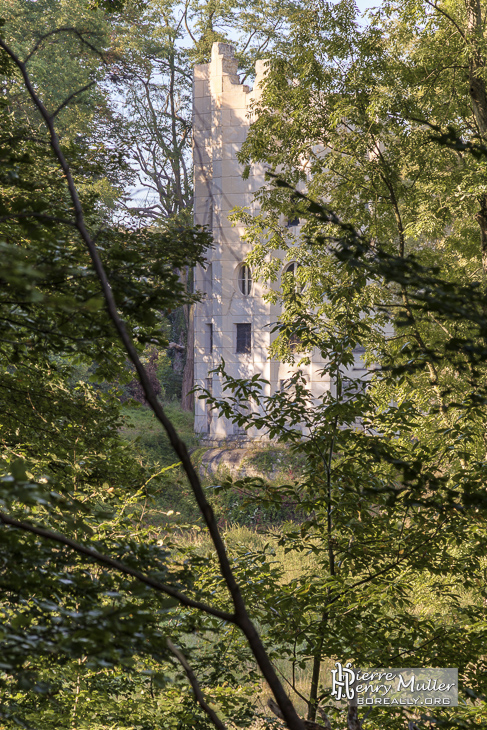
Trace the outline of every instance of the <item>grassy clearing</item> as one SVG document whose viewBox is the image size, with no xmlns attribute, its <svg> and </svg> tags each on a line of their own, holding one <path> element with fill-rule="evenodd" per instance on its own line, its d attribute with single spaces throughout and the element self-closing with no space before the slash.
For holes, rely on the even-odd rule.
<svg viewBox="0 0 487 730">
<path fill-rule="evenodd" d="M 176 456 L 163 429 L 150 409 L 142 405 L 136 406 L 132 404 L 124 406 L 123 410 L 125 418 L 125 424 L 121 431 L 122 436 L 128 441 L 133 443 L 141 461 L 151 468 L 158 465 L 167 466 L 178 461 Z M 179 434 L 185 442 L 190 450 L 195 448 L 200 444 L 194 432 L 194 421 L 193 414 L 182 410 L 176 402 L 163 403 L 166 412 Z"/>
<path fill-rule="evenodd" d="M 278 525 L 285 521 L 300 519 L 294 511 L 294 505 L 285 502 L 266 509 L 260 504 L 244 499 L 238 489 L 216 495 L 211 487 L 222 483 L 230 474 L 223 466 L 217 473 L 201 477 L 205 489 L 221 525 L 234 524 L 265 528 L 269 525 Z M 167 437 L 151 410 L 147 407 L 131 403 L 124 406 L 125 423 L 121 430 L 122 437 L 132 444 L 140 461 L 155 475 L 178 462 Z M 174 512 L 172 520 L 185 524 L 201 524 L 201 519 L 185 475 L 179 466 L 161 474 L 151 481 L 152 507 L 144 506 L 146 522 L 152 520 L 156 526 L 161 525 L 161 513 L 170 511 Z M 243 461 L 243 467 L 253 473 L 257 473 L 274 485 L 288 483 L 298 476 L 301 465 L 301 460 L 283 447 L 274 447 L 266 449 L 251 449 Z M 198 467 L 207 448 L 202 448 L 194 431 L 193 415 L 181 409 L 176 401 L 164 403 L 165 411 L 192 454 L 193 463 Z"/>
<path fill-rule="evenodd" d="M 271 508 L 264 508 L 258 501 L 243 497 L 237 488 L 215 494 L 212 485 L 221 484 L 230 474 L 224 467 L 202 480 L 217 515 L 230 556 L 245 553 L 263 554 L 270 547 L 273 553 L 271 561 L 279 570 L 279 584 L 284 585 L 299 577 L 318 574 L 322 568 L 315 554 L 310 551 L 286 551 L 278 543 L 286 521 L 300 522 L 300 516 L 293 511 L 293 505 L 284 503 Z M 182 550 L 190 546 L 201 556 L 214 556 L 214 550 L 206 530 L 189 529 L 188 524 L 202 524 L 183 471 L 177 466 L 152 481 L 153 488 L 149 497 L 140 508 L 139 519 L 156 532 L 166 532 L 168 520 L 178 523 L 182 528 L 172 535 Z M 126 422 L 122 432 L 123 437 L 134 445 L 141 460 L 154 474 L 176 462 L 171 446 L 151 411 L 143 406 L 137 407 L 129 406 L 125 408 Z M 424 574 L 420 576 L 411 576 L 410 590 L 411 612 L 416 615 L 446 622 L 451 621 L 449 593 L 451 589 L 449 577 Z M 250 449 L 242 463 L 249 473 L 259 474 L 275 486 L 287 484 L 299 478 L 302 462 L 283 448 Z M 307 705 L 298 695 L 308 696 L 311 683 L 311 662 L 304 668 L 295 668 L 294 681 L 297 693 L 290 688 L 293 678 L 293 666 L 287 659 L 277 659 L 274 664 L 302 717 L 307 715 Z M 193 459 L 197 466 L 205 450 L 200 446 L 194 433 L 192 415 L 182 411 L 175 403 L 165 404 L 167 412 L 181 435 L 193 452 Z M 265 707 L 270 694 L 263 681 L 255 695 L 255 708 L 269 719 L 255 721 L 251 730 L 283 726 Z M 329 657 L 322 662 L 320 680 L 321 686 L 329 686 L 334 659 Z M 193 641 L 205 651 L 203 637 L 196 635 L 186 639 L 191 646 Z M 473 598 L 467 594 L 458 595 L 460 604 L 468 606 Z M 242 667 L 242 688 L 245 684 L 245 667 Z M 266 626 L 259 626 L 266 641 Z M 168 518 L 167 513 L 170 509 L 177 514 Z"/>
<path fill-rule="evenodd" d="M 230 555 L 238 548 L 243 547 L 250 552 L 263 552 L 265 546 L 269 545 L 274 553 L 274 561 L 280 566 L 282 573 L 281 584 L 285 584 L 300 575 L 318 571 L 320 567 L 315 554 L 303 551 L 293 551 L 286 553 L 283 546 L 277 545 L 282 532 L 276 526 L 270 526 L 266 531 L 258 531 L 245 525 L 234 524 L 227 527 L 223 534 L 224 540 Z M 178 541 L 182 547 L 192 545 L 200 554 L 205 555 L 214 550 L 210 537 L 206 531 L 195 531 L 189 530 L 181 533 Z"/>
<path fill-rule="evenodd" d="M 210 487 L 223 481 L 229 474 L 224 467 L 217 472 L 202 479 L 221 525 L 225 527 L 223 534 L 230 555 L 243 550 L 260 554 L 268 544 L 274 552 L 273 560 L 278 565 L 281 575 L 280 583 L 284 584 L 299 576 L 319 569 L 316 558 L 312 553 L 294 551 L 287 553 L 278 544 L 282 522 L 296 518 L 292 506 L 285 504 L 267 510 L 256 504 L 244 504 L 238 490 L 232 490 L 216 496 Z M 171 521 L 188 524 L 201 522 L 183 471 L 177 467 L 154 479 L 151 505 L 146 502 L 140 506 L 139 518 L 156 530 L 163 529 Z M 154 473 L 175 463 L 175 457 L 168 440 L 151 411 L 143 406 L 125 406 L 126 421 L 121 435 L 136 448 L 140 461 Z M 270 449 L 250 449 L 243 466 L 252 473 L 258 473 L 275 485 L 287 483 L 298 477 L 302 461 L 281 447 Z M 193 414 L 182 411 L 176 403 L 167 403 L 164 408 L 192 452 L 193 461 L 198 464 L 205 450 L 201 448 L 193 431 Z M 183 528 L 176 539 L 181 548 L 192 547 L 202 556 L 214 552 L 212 543 L 206 531 Z M 295 679 L 298 690 L 306 695 L 310 682 L 310 671 L 297 669 Z M 265 714 L 276 720 L 265 707 L 269 693 L 263 682 L 256 703 Z M 278 671 L 291 682 L 293 668 L 287 660 L 277 662 Z M 304 702 L 296 697 L 301 713 L 306 714 Z M 174 511 L 174 516 L 167 519 L 168 510 Z M 257 722 L 255 729 L 268 725 Z"/>
<path fill-rule="evenodd" d="M 144 504 L 144 521 L 157 527 L 167 522 L 167 516 L 163 513 L 174 512 L 172 520 L 193 523 L 200 522 L 199 512 L 183 471 L 178 465 L 178 460 L 166 434 L 149 407 L 130 404 L 123 407 L 125 423 L 121 430 L 121 436 L 133 446 L 141 464 L 145 465 L 155 477 L 151 482 L 151 505 Z M 198 439 L 194 432 L 194 421 L 193 414 L 182 410 L 177 402 L 172 401 L 163 404 L 165 411 L 190 451 L 200 446 Z M 166 469 L 174 465 L 174 468 Z"/>
</svg>

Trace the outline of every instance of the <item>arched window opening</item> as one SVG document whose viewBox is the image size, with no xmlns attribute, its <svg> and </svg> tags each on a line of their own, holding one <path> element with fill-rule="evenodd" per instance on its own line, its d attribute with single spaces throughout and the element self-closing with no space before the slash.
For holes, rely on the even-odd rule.
<svg viewBox="0 0 487 730">
<path fill-rule="evenodd" d="M 291 274 L 295 278 L 296 282 L 294 286 L 294 291 L 298 292 L 302 292 L 306 286 L 298 281 L 298 270 L 302 266 L 297 262 L 290 262 L 285 268 L 283 274 Z"/>
<path fill-rule="evenodd" d="M 250 293 L 252 285 L 252 278 L 251 271 L 249 265 L 244 264 L 239 268 L 238 279 L 238 283 L 240 291 L 243 295 L 248 296 Z"/>
<path fill-rule="evenodd" d="M 285 269 L 285 273 L 290 273 L 294 275 L 296 275 L 296 273 L 298 268 L 298 264 L 295 262 L 291 262 L 293 263 L 288 264 Z"/>
</svg>

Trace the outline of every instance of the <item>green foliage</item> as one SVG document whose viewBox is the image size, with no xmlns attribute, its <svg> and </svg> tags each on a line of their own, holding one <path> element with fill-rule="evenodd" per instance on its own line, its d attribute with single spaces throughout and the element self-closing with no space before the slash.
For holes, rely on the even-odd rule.
<svg viewBox="0 0 487 730">
<path fill-rule="evenodd" d="M 162 433 L 157 425 L 154 414 L 148 407 L 128 405 L 124 407 L 125 419 L 125 424 L 122 432 L 127 440 L 137 439 L 141 460 L 152 469 L 158 465 L 168 466 L 174 463 L 174 454 L 166 435 Z M 194 448 L 199 444 L 194 432 L 192 414 L 182 410 L 177 403 L 170 402 L 165 405 L 167 411 L 178 432 L 182 433 L 189 448 Z"/>
<path fill-rule="evenodd" d="M 285 486 L 300 474 L 305 462 L 303 455 L 275 445 L 264 448 L 248 449 L 238 465 L 233 463 L 231 471 L 223 460 L 214 472 L 215 456 L 212 460 L 212 471 L 206 475 L 205 481 L 212 493 L 212 504 L 219 519 L 223 524 L 245 526 L 258 530 L 266 530 L 273 526 L 279 526 L 286 522 L 299 522 L 304 518 L 297 503 L 287 498 Z M 238 476 L 239 486 L 235 489 L 231 475 Z M 268 487 L 272 490 L 273 496 L 278 498 L 268 499 Z M 248 481 L 249 488 L 245 487 Z"/>
</svg>

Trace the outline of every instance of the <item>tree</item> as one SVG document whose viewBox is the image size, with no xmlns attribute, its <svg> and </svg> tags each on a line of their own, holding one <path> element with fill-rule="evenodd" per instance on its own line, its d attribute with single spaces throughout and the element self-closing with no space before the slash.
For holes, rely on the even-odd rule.
<svg viewBox="0 0 487 730">
<path fill-rule="evenodd" d="M 261 162 L 278 173 L 277 183 L 260 192 L 262 214 L 254 217 L 242 210 L 235 215 L 248 225 L 248 238 L 254 245 L 249 261 L 264 281 L 276 281 L 281 264 L 275 250 L 292 251 L 300 287 L 284 276 L 280 293 L 273 284 L 268 297 L 284 306 L 273 351 L 276 356 L 304 362 L 314 346 L 322 351 L 334 388 L 314 402 L 298 372 L 286 390 L 263 399 L 259 379 L 233 380 L 220 369 L 229 398 L 213 404 L 240 425 L 261 427 L 307 457 L 304 478 L 287 493 L 310 517 L 298 530 L 292 526 L 282 540 L 289 550 L 316 552 L 322 573 L 296 578 L 269 607 L 268 622 L 273 639 L 298 667 L 308 661 L 312 668 L 307 700 L 311 720 L 326 693 L 319 689 L 320 665 L 336 655 L 359 666 L 392 666 L 399 657 L 407 666 L 459 665 L 466 696 L 485 696 L 485 686 L 478 681 L 483 665 L 483 588 L 473 588 L 482 563 L 485 528 L 484 496 L 485 412 L 483 241 L 482 212 L 485 170 L 482 124 L 484 65 L 480 7 L 420 3 L 383 6 L 364 30 L 356 24 L 354 8 L 346 2 L 323 8 L 304 7 L 271 64 L 264 94 L 242 156 L 242 163 Z M 283 496 L 250 480 L 237 485 L 265 503 Z M 358 382 L 351 371 L 356 347 L 372 370 L 365 382 Z M 302 238 L 294 240 L 280 223 L 282 214 L 304 220 Z M 418 612 L 421 591 L 433 590 L 439 597 L 426 616 Z M 401 726 L 403 719 L 378 713 L 371 721 L 373 727 Z M 467 707 L 459 725 L 474 713 L 478 723 L 484 722 L 484 707 Z M 242 400 L 260 405 L 253 413 L 238 414 L 237 404 Z M 440 714 L 439 722 L 457 722 Z"/>
<path fill-rule="evenodd" d="M 120 439 L 118 431 L 121 419 L 118 397 L 88 383 L 76 382 L 76 364 L 95 362 L 96 381 L 111 380 L 123 374 L 126 355 L 118 345 L 100 297 L 100 289 L 74 227 L 73 202 L 41 124 L 32 111 L 26 115 L 19 81 L 5 55 L 7 101 L 2 108 L 2 204 L 0 215 L 2 246 L 2 431 L 2 502 L 17 519 L 27 515 L 78 540 L 110 545 L 119 557 L 137 546 L 148 529 L 134 522 L 134 506 L 150 488 L 148 475 Z M 52 543 L 40 546 L 30 539 L 3 530 L 3 670 L 2 715 L 6 722 L 42 722 L 44 726 L 78 725 L 87 711 L 86 696 L 94 693 L 93 718 L 109 713 L 103 699 L 116 688 L 134 689 L 149 683 L 149 678 L 130 670 L 137 647 L 144 653 L 146 639 L 153 647 L 142 666 L 153 675 L 152 658 L 166 652 L 158 621 L 168 608 L 160 602 L 148 617 L 148 603 L 136 597 L 126 602 L 124 585 L 89 569 L 73 555 L 63 555 Z M 180 305 L 187 297 L 174 269 L 200 260 L 209 238 L 196 231 L 131 231 L 107 224 L 102 198 L 93 194 L 91 179 L 108 171 L 102 154 L 95 159 L 89 144 L 74 150 L 67 139 L 57 148 L 67 150 L 76 173 L 88 224 L 96 229 L 115 297 L 139 349 L 149 342 L 164 346 L 160 312 Z M 167 553 L 151 535 L 141 558 L 147 569 L 159 572 L 159 560 Z M 120 706 L 112 701 L 111 713 L 120 714 Z"/>
</svg>

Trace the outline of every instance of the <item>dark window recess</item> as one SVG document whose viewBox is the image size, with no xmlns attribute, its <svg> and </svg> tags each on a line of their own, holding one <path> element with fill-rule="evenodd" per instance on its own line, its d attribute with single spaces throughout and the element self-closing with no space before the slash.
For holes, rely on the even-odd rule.
<svg viewBox="0 0 487 730">
<path fill-rule="evenodd" d="M 212 264 L 211 262 L 207 264 L 207 267 L 204 273 L 204 280 L 205 278 L 204 286 L 204 290 L 206 294 L 211 295 L 213 288 L 213 277 Z"/>
<path fill-rule="evenodd" d="M 242 324 L 236 324 L 236 353 L 251 353 L 251 323 L 244 323 Z"/>
<path fill-rule="evenodd" d="M 302 292 L 304 288 L 304 285 L 298 282 L 297 277 L 298 270 L 302 266 L 296 262 L 292 262 L 287 265 L 283 273 L 287 275 L 292 275 L 297 280 L 294 287 L 296 292 Z"/>
<path fill-rule="evenodd" d="M 353 349 L 354 360 L 354 364 L 353 369 L 356 370 L 362 370 L 366 369 L 363 359 L 364 354 L 365 355 L 366 351 L 365 347 L 358 345 Z"/>
<path fill-rule="evenodd" d="M 211 430 L 212 414 L 212 409 L 211 405 L 207 399 L 206 404 L 206 427 L 208 434 Z M 206 388 L 210 395 L 212 395 L 212 378 L 206 378 Z"/>
<path fill-rule="evenodd" d="M 289 338 L 289 345 L 291 352 L 295 353 L 300 351 L 300 349 L 302 346 L 302 342 L 299 336 L 295 333 L 293 333 Z"/>
<path fill-rule="evenodd" d="M 208 323 L 207 325 L 206 323 L 206 334 L 205 349 L 207 353 L 211 354 L 213 351 L 213 327 L 212 323 Z"/>
<path fill-rule="evenodd" d="M 353 401 L 359 396 L 365 394 L 367 390 L 367 382 L 359 378 L 354 379 L 350 378 L 342 378 L 342 397 L 344 402 Z"/>
<path fill-rule="evenodd" d="M 290 228 L 293 227 L 298 226 L 300 221 L 298 217 L 293 217 L 295 218 L 288 218 L 287 220 L 286 227 Z"/>
</svg>

